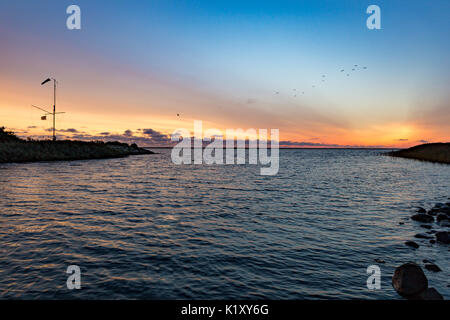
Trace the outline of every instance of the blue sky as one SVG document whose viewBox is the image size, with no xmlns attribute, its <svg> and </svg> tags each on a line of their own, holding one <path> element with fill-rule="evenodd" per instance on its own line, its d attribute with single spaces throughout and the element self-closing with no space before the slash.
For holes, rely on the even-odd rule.
<svg viewBox="0 0 450 320">
<path fill-rule="evenodd" d="M 450 114 L 448 91 L 450 83 L 449 1 L 227 1 L 7 1 L 0 2 L 0 39 L 5 46 L 5 55 L 0 64 L 4 77 L 25 86 L 48 70 L 78 91 L 76 99 L 71 92 L 66 97 L 76 113 L 75 103 L 94 100 L 100 114 L 112 100 L 123 102 L 110 108 L 112 118 L 117 118 L 125 102 L 128 108 L 158 122 L 148 124 L 160 130 L 171 130 L 175 124 L 165 119 L 175 112 L 183 112 L 189 120 L 202 119 L 218 126 L 253 127 L 279 127 L 289 140 L 319 139 L 324 143 L 376 143 L 380 128 L 393 131 L 380 141 L 381 145 L 403 132 L 408 135 L 397 139 L 426 139 L 446 140 L 449 136 L 435 128 Z M 82 12 L 82 30 L 70 31 L 65 28 L 65 8 L 71 4 L 79 5 Z M 371 3 L 381 7 L 381 30 L 366 29 L 366 9 Z M 362 134 L 365 139 L 352 141 L 349 137 Z M 87 112 L 94 107 L 89 105 L 79 112 Z M 420 123 L 424 117 L 429 120 L 426 126 Z M 111 127 L 120 129 L 111 119 Z M 413 127 L 396 131 L 395 127 Z M 119 87 L 128 92 L 117 92 Z M 357 70 L 350 72 L 356 63 Z"/>
</svg>

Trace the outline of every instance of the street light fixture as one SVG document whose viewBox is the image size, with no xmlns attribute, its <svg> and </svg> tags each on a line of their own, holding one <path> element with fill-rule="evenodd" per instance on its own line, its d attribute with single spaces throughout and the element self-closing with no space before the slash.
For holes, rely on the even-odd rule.
<svg viewBox="0 0 450 320">
<path fill-rule="evenodd" d="M 46 120 L 46 116 L 48 115 L 52 115 L 53 117 L 53 141 L 56 141 L 56 136 L 55 131 L 56 133 L 55 124 L 55 119 L 56 114 L 62 114 L 66 112 L 56 112 L 56 86 L 57 82 L 56 79 L 52 78 L 48 78 L 42 82 L 41 85 L 43 85 L 47 83 L 48 82 L 53 81 L 54 86 L 53 87 L 54 98 L 53 101 L 54 101 L 53 108 L 53 112 L 49 112 L 46 110 L 42 108 L 32 105 L 33 107 L 45 112 L 47 113 L 45 115 L 41 117 L 41 120 Z"/>
</svg>

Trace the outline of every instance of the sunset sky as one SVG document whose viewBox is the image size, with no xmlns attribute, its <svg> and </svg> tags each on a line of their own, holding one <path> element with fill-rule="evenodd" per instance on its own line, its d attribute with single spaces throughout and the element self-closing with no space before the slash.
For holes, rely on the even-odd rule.
<svg viewBox="0 0 450 320">
<path fill-rule="evenodd" d="M 210 0 L 130 1 L 47 1 L 0 0 L 0 124 L 22 136 L 42 137 L 50 135 L 51 120 L 40 121 L 41 112 L 32 108 L 31 103 L 50 109 L 52 104 L 51 84 L 39 85 L 49 75 L 59 80 L 57 110 L 67 112 L 57 120 L 58 135 L 80 139 L 120 139 L 150 145 L 164 145 L 168 135 L 178 128 L 193 130 L 193 120 L 203 120 L 204 129 L 211 128 L 279 128 L 281 145 L 296 146 L 363 146 L 406 147 L 424 142 L 450 142 L 450 17 L 450 0 L 418 1 L 381 0 L 259 1 Z M 66 25 L 66 7 L 75 3 L 81 7 L 81 30 L 67 30 Z M 376 3 L 381 9 L 381 30 L 369 30 L 366 26 L 366 7 Z"/>
</svg>

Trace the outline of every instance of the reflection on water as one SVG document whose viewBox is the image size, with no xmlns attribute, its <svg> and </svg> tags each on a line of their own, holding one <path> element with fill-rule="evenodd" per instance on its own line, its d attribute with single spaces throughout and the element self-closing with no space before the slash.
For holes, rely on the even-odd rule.
<svg viewBox="0 0 450 320">
<path fill-rule="evenodd" d="M 195 298 L 209 299 L 234 298 L 312 299 L 317 298 L 398 298 L 389 281 L 396 266 L 407 261 L 435 260 L 443 271 L 435 274 L 427 273 L 430 283 L 446 297 L 450 298 L 448 248 L 424 243 L 416 252 L 402 243 L 422 231 L 417 223 L 407 220 L 417 205 L 428 206 L 437 201 L 445 201 L 450 195 L 450 171 L 448 166 L 379 156 L 379 152 L 371 150 L 280 150 L 280 173 L 275 176 L 260 176 L 258 166 L 244 165 L 210 166 L 197 165 L 175 166 L 170 162 L 170 150 L 162 150 L 161 154 L 106 160 L 0 165 L 0 298 L 36 298 L 59 299 L 82 298 L 132 299 Z M 382 289 L 373 293 L 366 288 L 366 267 L 379 257 L 387 262 L 381 266 L 382 276 Z M 73 264 L 80 265 L 82 274 L 82 290 L 71 291 L 66 288 L 66 267 Z"/>
</svg>

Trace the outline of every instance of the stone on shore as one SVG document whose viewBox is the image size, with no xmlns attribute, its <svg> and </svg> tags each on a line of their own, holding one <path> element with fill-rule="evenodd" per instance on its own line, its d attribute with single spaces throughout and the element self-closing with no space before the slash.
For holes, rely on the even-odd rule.
<svg viewBox="0 0 450 320">
<path fill-rule="evenodd" d="M 434 222 L 434 218 L 432 216 L 425 214 L 420 213 L 412 216 L 411 217 L 412 220 L 424 223 L 430 223 Z"/>
<path fill-rule="evenodd" d="M 449 218 L 446 214 L 440 213 L 439 213 L 436 218 L 437 222 L 440 222 L 446 220 L 446 221 L 450 221 L 450 216 Z"/>
<path fill-rule="evenodd" d="M 420 207 L 419 206 L 417 212 L 420 213 L 426 213 L 426 210 L 424 208 Z"/>
<path fill-rule="evenodd" d="M 426 213 L 431 216 L 436 216 L 438 211 L 433 209 L 431 209 Z"/>
<path fill-rule="evenodd" d="M 442 231 L 435 233 L 436 240 L 437 242 L 445 244 L 450 244 L 450 233 L 448 232 Z"/>
<path fill-rule="evenodd" d="M 402 265 L 396 268 L 392 280 L 392 284 L 397 293 L 405 297 L 411 297 L 420 294 L 428 288 L 428 280 L 425 275 L 421 267 L 414 263 L 410 262 Z"/>
<path fill-rule="evenodd" d="M 431 239 L 434 237 L 424 234 L 417 234 L 413 237 L 417 238 L 422 239 Z"/>
<path fill-rule="evenodd" d="M 420 247 L 419 246 L 416 242 L 412 241 L 407 241 L 406 240 L 405 245 L 412 247 L 416 249 Z"/>
<path fill-rule="evenodd" d="M 436 264 L 429 262 L 425 264 L 425 268 L 430 271 L 436 272 L 440 272 L 441 270 Z"/>
</svg>

